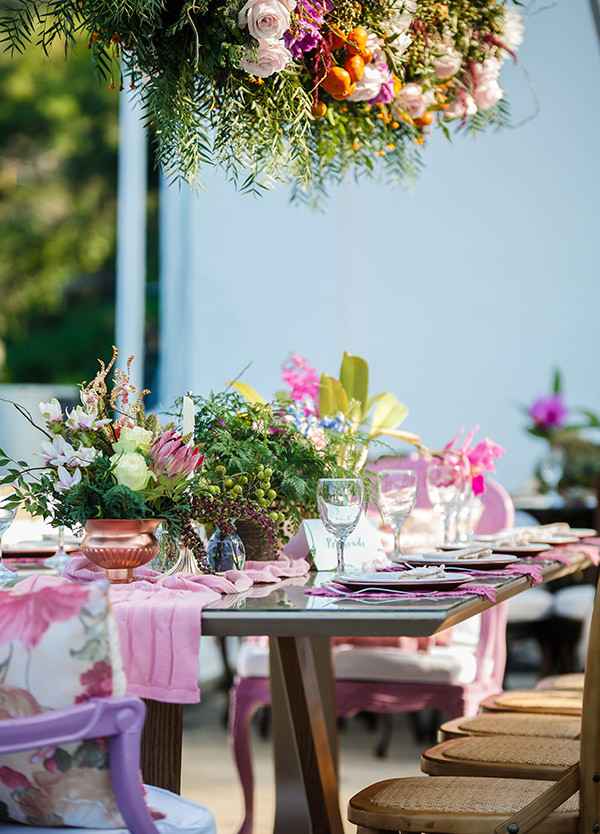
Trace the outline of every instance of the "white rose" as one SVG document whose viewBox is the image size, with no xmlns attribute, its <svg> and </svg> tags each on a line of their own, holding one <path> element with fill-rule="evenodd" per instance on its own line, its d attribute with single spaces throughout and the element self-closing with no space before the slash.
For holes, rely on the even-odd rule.
<svg viewBox="0 0 600 834">
<path fill-rule="evenodd" d="M 290 27 L 290 13 L 284 4 L 278 0 L 248 0 L 239 12 L 238 21 L 241 28 L 248 27 L 249 33 L 260 42 L 267 40 L 278 41 Z"/>
<path fill-rule="evenodd" d="M 118 483 L 127 487 L 134 491 L 141 491 L 146 487 L 151 476 L 151 473 L 144 458 L 141 454 L 133 452 L 126 452 L 113 455 L 110 460 L 113 465 L 113 472 Z"/>
<path fill-rule="evenodd" d="M 381 86 L 387 79 L 389 73 L 383 71 L 372 63 L 365 66 L 364 74 L 360 81 L 356 83 L 354 92 L 346 98 L 347 100 L 355 102 L 364 101 L 369 101 L 377 96 L 380 92 Z"/>
<path fill-rule="evenodd" d="M 515 9 L 506 6 L 503 30 L 501 38 L 502 42 L 512 51 L 516 51 L 523 41 L 524 33 L 524 23 L 522 15 Z"/>
<path fill-rule="evenodd" d="M 246 72 L 263 78 L 268 77 L 275 73 L 282 71 L 292 59 L 291 54 L 282 41 L 271 42 L 269 41 L 261 41 L 257 49 L 248 50 L 247 54 L 240 62 L 240 68 Z"/>
<path fill-rule="evenodd" d="M 474 115 L 477 111 L 477 107 L 473 98 L 470 94 L 464 93 L 451 102 L 444 114 L 446 118 L 450 119 L 459 118 L 463 119 Z"/>
<path fill-rule="evenodd" d="M 152 443 L 153 436 L 152 432 L 139 426 L 128 427 L 126 426 L 121 429 L 118 441 L 113 444 L 113 448 L 115 452 L 134 452 L 139 450 L 143 452 L 148 452 Z"/>
<path fill-rule="evenodd" d="M 434 60 L 433 65 L 434 72 L 439 79 L 444 80 L 454 76 L 460 68 L 462 63 L 462 56 L 454 47 L 448 46 L 443 54 Z"/>
<path fill-rule="evenodd" d="M 503 98 L 503 91 L 497 80 L 493 79 L 486 83 L 479 85 L 475 90 L 473 95 L 475 103 L 479 109 L 485 110 L 493 107 Z"/>
<path fill-rule="evenodd" d="M 61 421 L 63 416 L 61 406 L 57 398 L 53 398 L 47 402 L 40 402 L 39 407 L 40 413 L 47 423 Z"/>
</svg>

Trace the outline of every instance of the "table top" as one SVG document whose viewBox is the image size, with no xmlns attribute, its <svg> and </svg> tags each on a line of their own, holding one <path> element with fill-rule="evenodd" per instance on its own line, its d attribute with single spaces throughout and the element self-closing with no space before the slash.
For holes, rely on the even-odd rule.
<svg viewBox="0 0 600 834">
<path fill-rule="evenodd" d="M 320 571 L 306 577 L 287 580 L 273 588 L 269 586 L 255 586 L 245 593 L 226 596 L 205 607 L 202 614 L 202 634 L 217 636 L 388 636 L 427 637 L 452 626 L 491 607 L 492 603 L 475 595 L 467 596 L 463 599 L 438 600 L 430 599 L 383 602 L 364 602 L 305 595 L 305 588 L 320 585 L 331 581 L 334 575 L 332 571 Z M 485 583 L 496 587 L 497 604 L 530 588 L 529 580 L 524 576 L 512 579 L 488 579 Z M 541 562 L 545 582 L 568 575 L 589 566 L 589 559 L 576 556 L 569 565 L 555 562 Z M 477 584 L 483 584 L 485 578 L 477 576 Z"/>
</svg>

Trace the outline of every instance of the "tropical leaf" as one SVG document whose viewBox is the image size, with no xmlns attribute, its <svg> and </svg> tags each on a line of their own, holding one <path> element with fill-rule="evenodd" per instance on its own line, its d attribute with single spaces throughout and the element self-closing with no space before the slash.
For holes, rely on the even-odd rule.
<svg viewBox="0 0 600 834">
<path fill-rule="evenodd" d="M 245 383 L 238 381 L 230 382 L 230 387 L 234 388 L 249 402 L 253 404 L 265 404 L 266 400 L 251 386 Z"/>
<path fill-rule="evenodd" d="M 415 433 L 392 429 L 382 429 L 375 433 L 370 435 L 370 439 L 383 436 L 399 440 L 414 446 L 420 450 L 427 453 L 429 451 L 422 441 L 421 437 Z"/>
<path fill-rule="evenodd" d="M 396 429 L 406 418 L 408 414 L 408 408 L 395 397 L 392 393 L 387 392 L 379 397 L 373 410 L 369 435 L 372 437 L 379 435 L 390 429 Z"/>
<path fill-rule="evenodd" d="M 361 419 L 364 419 L 367 413 L 368 390 L 369 384 L 369 367 L 367 362 L 363 358 L 344 352 L 340 370 L 340 381 L 346 392 L 349 400 L 355 400 L 360 404 L 361 410 Z"/>
<path fill-rule="evenodd" d="M 320 414 L 322 417 L 333 416 L 340 412 L 347 414 L 349 407 L 349 400 L 346 391 L 339 380 L 322 373 L 320 381 L 319 396 L 319 404 Z"/>
<path fill-rule="evenodd" d="M 561 394 L 563 390 L 562 378 L 562 374 L 560 369 L 556 368 L 553 373 L 552 384 L 552 389 L 554 394 Z"/>
</svg>

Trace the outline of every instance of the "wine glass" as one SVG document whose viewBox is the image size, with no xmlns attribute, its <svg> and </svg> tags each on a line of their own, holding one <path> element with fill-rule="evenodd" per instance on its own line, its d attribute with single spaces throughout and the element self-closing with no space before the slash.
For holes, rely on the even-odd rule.
<svg viewBox="0 0 600 834">
<path fill-rule="evenodd" d="M 319 479 L 317 493 L 317 501 L 321 520 L 326 529 L 336 537 L 337 562 L 337 569 L 340 574 L 345 571 L 344 552 L 344 545 L 346 540 L 356 527 L 359 521 L 363 507 L 364 493 L 364 488 L 362 480 L 357 478 L 347 479 Z"/>
<path fill-rule="evenodd" d="M 65 536 L 65 531 L 64 526 L 58 526 L 58 544 L 57 549 L 53 555 L 44 561 L 44 566 L 55 569 L 60 576 L 65 572 L 67 566 L 70 562 L 70 558 L 64 548 Z"/>
<path fill-rule="evenodd" d="M 456 462 L 444 461 L 430 463 L 427 472 L 427 489 L 429 498 L 434 508 L 441 514 L 444 525 L 444 545 L 452 542 L 452 523 L 453 515 L 464 489 L 464 474 L 460 465 Z"/>
<path fill-rule="evenodd" d="M 405 521 L 415 507 L 417 494 L 417 476 L 414 470 L 387 469 L 379 472 L 377 485 L 378 493 L 378 504 L 385 523 L 392 527 L 394 535 L 394 556 L 400 557 L 402 553 L 401 544 L 401 530 Z"/>
<path fill-rule="evenodd" d="M 558 487 L 564 472 L 565 458 L 564 448 L 553 446 L 548 449 L 547 453 L 540 462 L 539 466 L 539 470 L 541 477 L 549 490 L 547 495 L 553 499 L 561 498 L 558 492 Z"/>
<path fill-rule="evenodd" d="M 0 501 L 0 587 L 6 585 L 11 584 L 16 579 L 17 573 L 11 570 L 4 565 L 2 557 L 2 541 L 5 533 L 11 525 L 16 515 L 16 508 L 10 508 Z"/>
</svg>

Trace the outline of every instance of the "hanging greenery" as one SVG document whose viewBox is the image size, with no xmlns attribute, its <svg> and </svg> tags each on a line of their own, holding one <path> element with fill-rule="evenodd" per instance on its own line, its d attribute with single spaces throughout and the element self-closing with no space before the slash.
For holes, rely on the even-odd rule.
<svg viewBox="0 0 600 834">
<path fill-rule="evenodd" d="M 167 173 L 194 181 L 203 165 L 220 164 L 240 190 L 255 192 L 277 181 L 292 182 L 297 198 L 322 193 L 351 173 L 356 177 L 379 176 L 392 183 L 405 182 L 419 171 L 421 147 L 435 126 L 448 135 L 451 127 L 479 129 L 507 122 L 507 109 L 499 79 L 503 61 L 514 54 L 523 37 L 523 21 L 512 0 L 273 0 L 10 0 L 12 7 L 0 17 L 0 38 L 7 50 L 18 54 L 33 40 L 47 53 L 58 42 L 68 50 L 82 31 L 88 36 L 91 57 L 104 78 L 117 88 L 125 84 L 138 91 L 147 121 L 154 129 L 159 160 Z"/>
</svg>

